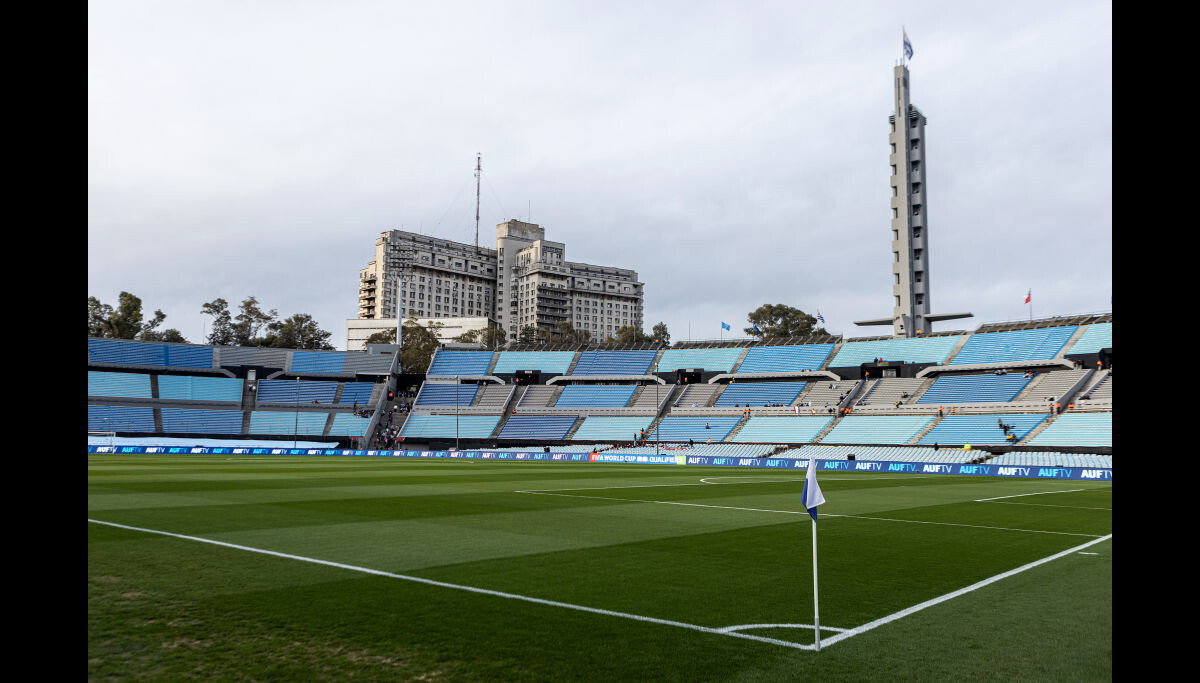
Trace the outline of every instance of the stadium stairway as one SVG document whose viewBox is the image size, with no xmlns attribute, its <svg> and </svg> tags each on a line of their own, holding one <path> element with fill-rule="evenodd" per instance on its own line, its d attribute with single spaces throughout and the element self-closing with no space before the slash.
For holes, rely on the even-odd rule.
<svg viewBox="0 0 1200 683">
<path fill-rule="evenodd" d="M 950 365 L 954 359 L 961 350 L 971 336 L 970 334 L 963 334 L 959 340 L 946 357 L 939 365 Z"/>
<path fill-rule="evenodd" d="M 926 426 L 915 435 L 913 439 L 908 442 L 910 444 L 919 444 L 923 438 L 939 424 L 944 418 L 944 416 L 936 416 Z"/>
<path fill-rule="evenodd" d="M 1050 415 L 1040 423 L 1023 438 L 1014 445 L 1026 445 L 1036 436 L 1043 431 L 1059 417 L 1059 415 Z"/>
<path fill-rule="evenodd" d="M 1065 359 L 1065 354 L 1087 331 L 1091 327 L 1088 325 L 1079 325 L 1072 335 L 1067 340 L 1059 351 L 1054 357 L 1056 359 Z"/>
<path fill-rule="evenodd" d="M 516 408 L 526 392 L 531 387 L 524 385 L 517 385 L 503 411 L 502 416 L 489 438 L 495 439 L 511 416 L 516 413 Z M 579 427 L 577 425 L 571 429 L 573 431 Z"/>
<path fill-rule="evenodd" d="M 742 351 L 736 360 L 730 372 L 732 374 L 736 374 L 741 365 L 750 349 L 749 347 L 745 347 Z"/>
<path fill-rule="evenodd" d="M 839 413 L 816 435 L 812 438 L 811 443 L 819 443 L 826 435 L 830 433 L 843 418 L 845 414 L 843 413 Z"/>
<path fill-rule="evenodd" d="M 727 443 L 733 443 L 734 438 L 743 427 L 749 422 L 750 418 L 749 416 L 743 416 L 741 420 L 736 424 L 724 441 Z"/>
</svg>

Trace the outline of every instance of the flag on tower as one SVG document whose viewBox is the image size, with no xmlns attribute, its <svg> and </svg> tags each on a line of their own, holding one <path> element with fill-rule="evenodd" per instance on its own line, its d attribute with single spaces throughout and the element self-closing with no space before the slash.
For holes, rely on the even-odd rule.
<svg viewBox="0 0 1200 683">
<path fill-rule="evenodd" d="M 911 59 L 913 55 L 913 49 L 910 41 L 905 31 L 902 30 L 903 36 L 903 46 L 905 55 L 907 59 Z"/>
</svg>

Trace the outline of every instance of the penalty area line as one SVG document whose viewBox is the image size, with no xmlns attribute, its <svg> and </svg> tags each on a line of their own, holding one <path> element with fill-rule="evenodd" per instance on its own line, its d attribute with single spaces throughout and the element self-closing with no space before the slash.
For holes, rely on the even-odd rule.
<svg viewBox="0 0 1200 683">
<path fill-rule="evenodd" d="M 437 587 L 468 592 L 541 605 L 642 622 L 685 629 L 699 632 L 765 643 L 800 650 L 816 650 L 815 646 L 742 633 L 735 631 L 585 606 L 465 585 L 450 583 L 314 558 L 225 542 L 206 538 L 126 525 L 88 518 L 88 523 L 155 535 L 208 544 L 226 548 L 319 565 L 376 576 L 395 579 Z"/>
</svg>

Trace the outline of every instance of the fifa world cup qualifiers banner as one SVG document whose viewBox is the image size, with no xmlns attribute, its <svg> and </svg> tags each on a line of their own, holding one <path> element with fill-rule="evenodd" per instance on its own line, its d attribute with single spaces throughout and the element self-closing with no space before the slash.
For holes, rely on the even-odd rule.
<svg viewBox="0 0 1200 683">
<path fill-rule="evenodd" d="M 88 453 L 105 454 L 226 455 L 241 456 L 254 455 L 367 456 L 430 459 L 453 459 L 678 465 L 733 467 L 784 470 L 802 470 L 808 468 L 808 459 L 741 458 L 707 456 L 622 454 L 616 453 L 578 453 L 487 451 L 417 451 L 281 448 L 89 446 Z M 818 460 L 818 469 L 824 471 L 868 472 L 906 474 L 935 474 L 1000 477 L 1082 480 L 1112 480 L 1112 468 L 1055 467 L 1022 465 L 913 463 L 908 462 L 827 460 Z"/>
</svg>

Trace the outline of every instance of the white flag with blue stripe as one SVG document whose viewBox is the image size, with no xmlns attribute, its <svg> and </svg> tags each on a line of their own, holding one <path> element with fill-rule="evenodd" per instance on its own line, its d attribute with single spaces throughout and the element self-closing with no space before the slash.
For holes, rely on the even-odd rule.
<svg viewBox="0 0 1200 683">
<path fill-rule="evenodd" d="M 824 503 L 825 499 L 816 479 L 816 458 L 810 458 L 805 483 L 802 492 L 802 502 L 815 523 L 817 519 L 817 506 Z"/>
<path fill-rule="evenodd" d="M 912 45 L 906 33 L 906 31 L 902 31 L 903 35 L 903 46 L 905 55 L 907 59 L 911 59 L 913 56 L 913 50 Z"/>
</svg>

